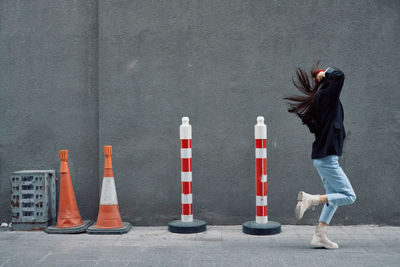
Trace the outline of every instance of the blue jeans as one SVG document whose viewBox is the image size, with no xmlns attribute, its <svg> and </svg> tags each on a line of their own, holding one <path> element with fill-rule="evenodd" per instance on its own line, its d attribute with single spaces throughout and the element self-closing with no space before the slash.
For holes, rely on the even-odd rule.
<svg viewBox="0 0 400 267">
<path fill-rule="evenodd" d="M 329 224 L 338 206 L 349 205 L 355 202 L 356 196 L 353 189 L 351 184 L 346 175 L 340 166 L 338 161 L 339 157 L 335 155 L 330 155 L 325 157 L 313 160 L 314 165 L 316 168 L 320 176 L 324 186 L 326 190 L 326 194 L 328 199 L 328 203 L 324 205 L 322 212 L 320 216 L 319 221 L 324 223 Z"/>
</svg>

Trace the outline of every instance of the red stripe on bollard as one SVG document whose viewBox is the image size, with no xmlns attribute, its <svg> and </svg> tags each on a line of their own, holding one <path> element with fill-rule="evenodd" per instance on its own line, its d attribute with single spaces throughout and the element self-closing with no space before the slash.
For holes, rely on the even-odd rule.
<svg viewBox="0 0 400 267">
<path fill-rule="evenodd" d="M 193 208 L 192 204 L 182 204 L 182 215 L 192 215 L 193 213 Z"/>
<path fill-rule="evenodd" d="M 267 140 L 265 139 L 256 139 L 255 142 L 256 148 L 266 148 L 267 146 Z"/>
<path fill-rule="evenodd" d="M 181 171 L 184 172 L 191 172 L 192 170 L 192 158 L 182 158 L 181 161 Z"/>
<path fill-rule="evenodd" d="M 266 182 L 262 183 L 261 181 L 261 177 L 260 179 L 257 179 L 256 184 L 256 195 L 259 196 L 267 196 L 267 184 Z"/>
<path fill-rule="evenodd" d="M 256 215 L 259 216 L 264 216 L 264 214 L 267 214 L 267 206 L 257 206 L 256 209 Z"/>
<path fill-rule="evenodd" d="M 262 167 L 266 166 L 266 159 L 256 159 L 256 195 L 259 196 L 266 196 L 267 194 L 267 183 L 262 181 L 263 174 L 265 175 L 267 174 L 266 170 L 267 169 Z M 263 163 L 264 160 L 264 165 Z M 264 185 L 264 189 L 263 187 Z"/>
<path fill-rule="evenodd" d="M 192 194 L 192 182 L 181 182 L 181 193 L 184 194 Z"/>
<path fill-rule="evenodd" d="M 181 148 L 191 148 L 192 146 L 192 140 L 190 139 L 181 139 Z"/>
</svg>

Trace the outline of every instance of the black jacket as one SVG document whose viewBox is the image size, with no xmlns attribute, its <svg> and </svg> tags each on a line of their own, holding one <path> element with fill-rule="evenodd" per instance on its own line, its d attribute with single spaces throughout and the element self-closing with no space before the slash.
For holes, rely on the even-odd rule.
<svg viewBox="0 0 400 267">
<path fill-rule="evenodd" d="M 315 140 L 312 147 L 312 159 L 324 157 L 330 155 L 342 156 L 343 142 L 345 138 L 345 131 L 343 123 L 344 116 L 343 107 L 339 99 L 344 81 L 344 73 L 338 70 L 328 68 L 325 73 L 325 78 L 331 81 L 327 88 L 319 90 L 316 95 L 315 102 L 316 119 L 319 125 L 315 132 Z"/>
</svg>

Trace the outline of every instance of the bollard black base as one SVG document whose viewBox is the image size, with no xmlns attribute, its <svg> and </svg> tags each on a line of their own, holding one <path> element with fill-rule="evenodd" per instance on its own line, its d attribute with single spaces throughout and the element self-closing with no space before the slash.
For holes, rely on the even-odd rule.
<svg viewBox="0 0 400 267">
<path fill-rule="evenodd" d="M 82 225 L 76 227 L 66 228 L 58 228 L 54 225 L 47 227 L 44 231 L 48 234 L 77 234 L 86 232 L 87 228 L 93 223 L 89 220 L 84 220 Z"/>
<path fill-rule="evenodd" d="M 181 233 L 185 234 L 192 233 L 198 233 L 206 231 L 206 222 L 205 222 L 201 220 L 194 220 L 191 222 L 183 222 L 180 220 L 176 220 L 168 223 L 168 230 L 173 233 Z"/>
<path fill-rule="evenodd" d="M 243 232 L 247 234 L 256 235 L 272 235 L 277 234 L 281 232 L 281 224 L 277 222 L 271 221 L 267 223 L 257 223 L 254 221 L 248 221 L 243 224 Z"/>
<path fill-rule="evenodd" d="M 86 230 L 86 233 L 90 234 L 101 235 L 119 235 L 128 233 L 131 230 L 132 226 L 131 224 L 127 222 L 123 222 L 123 226 L 119 228 L 105 229 L 100 228 L 96 228 L 96 225 L 94 225 L 90 227 Z"/>
</svg>

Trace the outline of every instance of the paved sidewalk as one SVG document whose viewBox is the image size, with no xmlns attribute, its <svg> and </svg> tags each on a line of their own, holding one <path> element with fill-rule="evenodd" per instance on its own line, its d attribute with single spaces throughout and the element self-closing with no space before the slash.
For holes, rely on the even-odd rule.
<svg viewBox="0 0 400 267">
<path fill-rule="evenodd" d="M 338 242 L 341 247 L 337 250 L 311 249 L 309 244 L 314 228 L 310 226 L 282 226 L 283 233 L 272 236 L 251 236 L 241 233 L 241 226 L 208 226 L 208 231 L 204 233 L 188 235 L 173 234 L 168 232 L 165 227 L 134 227 L 128 234 L 119 236 L 96 236 L 84 234 L 76 235 L 49 235 L 42 232 L 0 232 L 0 266 L 246 266 L 360 266 L 400 266 L 400 227 L 356 226 L 342 226 L 330 227 L 328 234 L 332 240 Z"/>
</svg>

